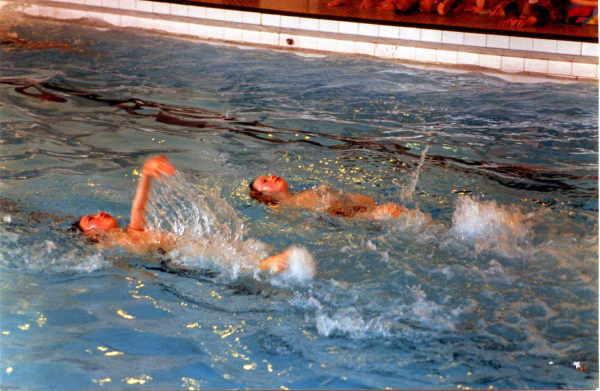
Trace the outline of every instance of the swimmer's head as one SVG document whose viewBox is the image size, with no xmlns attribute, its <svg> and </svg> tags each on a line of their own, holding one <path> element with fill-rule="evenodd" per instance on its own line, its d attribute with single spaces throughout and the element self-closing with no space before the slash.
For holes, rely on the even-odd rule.
<svg viewBox="0 0 600 391">
<path fill-rule="evenodd" d="M 278 177 L 273 175 L 263 176 L 256 179 L 250 184 L 250 197 L 268 205 L 275 205 L 284 198 L 287 198 L 290 194 L 287 183 L 284 179 Z"/>
<path fill-rule="evenodd" d="M 107 232 L 119 228 L 118 222 L 115 218 L 108 214 L 103 212 L 99 212 L 98 214 L 92 215 L 86 215 L 82 217 L 79 221 L 73 224 L 72 229 L 76 229 L 80 231 L 87 236 L 90 235 L 101 232 Z"/>
</svg>

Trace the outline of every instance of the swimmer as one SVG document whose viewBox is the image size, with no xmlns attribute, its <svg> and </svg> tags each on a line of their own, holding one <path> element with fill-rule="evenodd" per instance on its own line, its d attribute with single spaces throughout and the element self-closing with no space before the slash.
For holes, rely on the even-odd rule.
<svg viewBox="0 0 600 391">
<path fill-rule="evenodd" d="M 385 220 L 398 217 L 408 209 L 394 203 L 388 203 L 377 205 L 371 198 L 358 194 L 349 194 L 334 190 L 326 186 L 305 190 L 296 194 L 291 193 L 285 180 L 273 175 L 259 177 L 250 184 L 250 196 L 255 199 L 270 206 L 285 207 L 296 207 L 326 212 L 335 215 L 352 218 L 374 220 Z"/>
<path fill-rule="evenodd" d="M 133 253 L 146 253 L 154 251 L 165 253 L 177 247 L 177 237 L 171 233 L 147 230 L 145 214 L 152 177 L 161 180 L 165 177 L 174 175 L 177 171 L 164 156 L 156 156 L 147 160 L 142 167 L 142 173 L 134 199 L 131 210 L 130 225 L 125 229 L 120 228 L 116 218 L 102 211 L 97 214 L 82 216 L 73 226 L 73 230 L 81 232 L 87 239 L 104 247 L 120 246 Z M 281 253 L 262 260 L 259 264 L 260 270 L 278 273 L 285 270 L 291 257 L 299 251 L 299 247 L 291 247 Z"/>
</svg>

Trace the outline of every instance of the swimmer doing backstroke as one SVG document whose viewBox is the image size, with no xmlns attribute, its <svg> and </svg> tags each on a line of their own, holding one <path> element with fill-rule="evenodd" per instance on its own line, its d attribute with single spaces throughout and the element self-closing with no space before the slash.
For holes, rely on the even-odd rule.
<svg viewBox="0 0 600 391">
<path fill-rule="evenodd" d="M 270 206 L 287 207 L 295 207 L 327 212 L 338 216 L 372 220 L 385 220 L 398 217 L 408 211 L 404 207 L 394 203 L 376 204 L 371 198 L 358 194 L 350 194 L 334 190 L 326 186 L 308 189 L 293 195 L 289 190 L 287 182 L 283 179 L 274 175 L 257 177 L 250 185 L 250 196 L 255 199 Z"/>
<path fill-rule="evenodd" d="M 89 239 L 104 247 L 120 246 L 134 253 L 147 253 L 154 250 L 163 252 L 167 252 L 177 247 L 177 237 L 171 233 L 147 229 L 145 214 L 152 177 L 161 180 L 165 177 L 172 176 L 177 172 L 171 163 L 163 156 L 157 156 L 149 159 L 143 164 L 141 176 L 132 205 L 129 226 L 125 229 L 120 228 L 116 219 L 107 213 L 101 212 L 97 214 L 83 216 L 73 225 L 74 229 L 80 231 Z M 293 246 L 278 254 L 267 258 L 261 261 L 258 266 L 262 271 L 280 272 L 285 270 L 291 257 L 298 252 L 307 250 Z"/>
</svg>

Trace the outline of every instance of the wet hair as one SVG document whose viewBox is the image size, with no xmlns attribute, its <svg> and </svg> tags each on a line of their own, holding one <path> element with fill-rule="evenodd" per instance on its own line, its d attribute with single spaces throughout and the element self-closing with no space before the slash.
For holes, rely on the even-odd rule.
<svg viewBox="0 0 600 391">
<path fill-rule="evenodd" d="M 272 195 L 268 192 L 262 192 L 256 189 L 253 185 L 254 181 L 252 181 L 249 186 L 249 193 L 250 197 L 256 200 L 269 206 L 273 206 L 278 204 L 278 199 Z"/>
<path fill-rule="evenodd" d="M 79 219 L 74 222 L 72 222 L 70 227 L 68 228 L 67 232 L 77 234 L 83 234 L 84 232 L 80 224 L 81 219 Z"/>
<path fill-rule="evenodd" d="M 81 226 L 80 227 L 81 218 L 71 223 L 71 225 L 67 230 L 68 233 L 77 236 L 81 236 L 85 238 L 87 242 L 92 243 L 99 243 L 99 240 L 98 235 L 86 235 L 86 234 Z"/>
</svg>

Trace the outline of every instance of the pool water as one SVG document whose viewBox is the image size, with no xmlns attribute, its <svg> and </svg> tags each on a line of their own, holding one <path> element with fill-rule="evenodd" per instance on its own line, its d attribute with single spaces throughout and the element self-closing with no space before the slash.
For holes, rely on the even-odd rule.
<svg viewBox="0 0 600 391">
<path fill-rule="evenodd" d="M 476 73 L 450 73 L 408 68 L 397 63 L 358 58 L 248 49 L 124 30 L 113 30 L 16 18 L 12 30 L 27 39 L 69 43 L 73 51 L 0 46 L 1 199 L 0 250 L 0 382 L 3 389 L 325 389 L 598 388 L 598 84 L 519 84 Z M 149 211 L 150 224 L 186 236 L 186 245 L 166 255 L 178 267 L 165 267 L 157 255 L 131 255 L 119 248 L 102 250 L 65 233 L 78 216 L 103 210 L 126 224 L 141 165 L 146 157 L 164 153 L 181 172 L 177 181 L 155 184 Z M 246 190 L 252 178 L 271 173 L 287 179 L 293 191 L 323 185 L 404 205 L 412 211 L 395 220 L 380 222 L 355 221 L 311 211 L 274 209 L 251 200 Z M 247 240 L 258 240 L 276 251 L 295 244 L 308 248 L 316 261 L 317 275 L 304 281 L 258 273 Z"/>
</svg>

